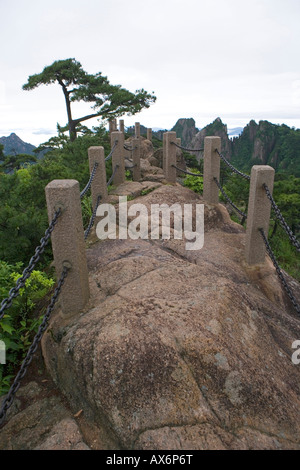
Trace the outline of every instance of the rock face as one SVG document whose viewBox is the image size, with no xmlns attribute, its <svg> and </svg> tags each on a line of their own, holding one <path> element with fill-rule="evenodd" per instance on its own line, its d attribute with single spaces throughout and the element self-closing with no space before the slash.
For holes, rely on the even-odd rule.
<svg viewBox="0 0 300 470">
<path fill-rule="evenodd" d="M 171 130 L 176 132 L 176 136 L 180 138 L 181 138 L 181 142 L 182 146 L 186 146 L 190 144 L 196 134 L 197 134 L 198 130 L 195 125 L 195 120 L 192 118 L 180 118 L 175 125 Z"/>
<path fill-rule="evenodd" d="M 300 366 L 292 363 L 292 343 L 300 337 L 300 323 L 284 293 L 271 262 L 249 268 L 244 261 L 245 232 L 243 228 L 231 221 L 223 205 L 206 206 L 204 247 L 197 251 L 185 251 L 185 240 L 108 240 L 94 244 L 87 251 L 90 276 L 91 299 L 82 314 L 67 320 L 59 311 L 54 315 L 50 326 L 43 339 L 43 352 L 47 368 L 74 411 L 81 409 L 88 426 L 81 430 L 87 443 L 90 429 L 97 429 L 102 438 L 102 448 L 145 449 L 300 449 Z M 150 215 L 151 204 L 202 204 L 201 197 L 177 184 L 161 186 L 145 196 L 129 202 L 145 204 Z M 72 425 L 64 422 L 62 426 Z"/>
<path fill-rule="evenodd" d="M 147 139 L 143 138 L 145 137 L 140 137 L 140 155 L 141 159 L 145 159 L 152 156 L 154 151 L 152 142 Z M 125 141 L 125 145 L 129 147 L 129 149 L 132 145 L 132 136 Z M 129 151 L 124 151 L 125 155 L 129 158 L 131 158 L 131 152 Z"/>
<path fill-rule="evenodd" d="M 267 121 L 260 121 L 258 125 L 253 119 L 248 125 L 249 137 L 250 143 L 253 149 L 252 152 L 251 159 L 257 163 L 262 165 L 271 164 L 276 167 L 278 157 L 278 153 L 276 151 L 274 152 L 276 141 L 276 127 Z M 272 155 L 272 158 L 269 157 Z"/>
<path fill-rule="evenodd" d="M 4 155 L 15 155 L 23 153 L 30 155 L 34 155 L 33 151 L 36 147 L 32 144 L 26 143 L 19 138 L 15 133 L 11 133 L 8 137 L 0 137 L 0 144 L 4 146 Z"/>
<path fill-rule="evenodd" d="M 205 137 L 210 136 L 217 136 L 221 138 L 221 150 L 224 155 L 228 158 L 230 158 L 232 153 L 232 141 L 228 138 L 227 127 L 225 124 L 224 125 L 219 117 L 214 122 L 208 125 L 198 132 L 194 137 L 191 142 L 191 148 L 200 149 L 204 147 L 204 141 Z M 200 154 L 197 152 L 195 154 L 198 159 L 200 158 Z"/>
<path fill-rule="evenodd" d="M 0 450 L 6 450 L 88 450 L 89 448 L 83 440 L 82 435 L 76 422 L 64 400 L 47 377 L 46 384 L 41 381 L 32 381 L 19 389 L 14 402 L 7 414 L 8 423 L 0 430 Z"/>
</svg>

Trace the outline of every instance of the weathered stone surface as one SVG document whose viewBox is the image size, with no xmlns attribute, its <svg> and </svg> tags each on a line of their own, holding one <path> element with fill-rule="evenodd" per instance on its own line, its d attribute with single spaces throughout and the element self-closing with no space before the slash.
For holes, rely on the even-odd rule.
<svg viewBox="0 0 300 470">
<path fill-rule="evenodd" d="M 68 320 L 56 313 L 51 324 L 51 334 L 44 334 L 43 349 L 47 367 L 74 409 L 82 409 L 86 420 L 96 425 L 103 436 L 101 448 L 152 449 L 300 449 L 300 367 L 291 362 L 293 340 L 300 339 L 300 323 L 283 290 L 271 262 L 249 268 L 244 261 L 245 232 L 241 226 L 232 222 L 222 205 L 205 206 L 205 243 L 201 251 L 185 251 L 185 240 L 109 240 L 95 244 L 88 249 L 91 297 L 88 305 L 81 314 Z M 187 189 L 175 184 L 161 187 L 139 200 L 149 208 L 152 203 L 202 203 L 201 198 Z M 88 431 L 86 427 L 84 436 L 87 442 Z"/>
<path fill-rule="evenodd" d="M 18 391 L 12 406 L 8 411 L 7 416 L 7 422 L 4 427 L 0 430 L 0 449 L 5 450 L 21 450 L 46 449 L 51 450 L 57 448 L 66 449 L 88 449 L 87 445 L 83 442 L 82 436 L 75 421 L 71 419 L 71 414 L 69 409 L 65 405 L 63 398 L 51 389 L 50 395 L 48 386 L 34 382 L 30 382 L 25 386 L 21 387 Z"/>
<path fill-rule="evenodd" d="M 148 159 L 141 159 L 141 177 L 143 178 L 147 178 L 149 174 L 150 175 L 160 175 L 164 176 L 164 172 L 163 171 L 160 167 L 151 165 L 151 164 Z"/>
<path fill-rule="evenodd" d="M 111 190 L 109 195 L 108 202 L 111 202 L 115 200 L 118 202 L 119 199 L 111 198 L 111 196 L 125 196 L 136 197 L 141 195 L 145 192 L 153 190 L 161 186 L 160 182 L 145 181 L 139 182 L 127 181 L 120 185 L 119 185 Z"/>
<path fill-rule="evenodd" d="M 66 418 L 56 425 L 52 429 L 49 437 L 43 442 L 38 446 L 37 446 L 35 450 L 91 450 L 82 440 L 82 436 L 74 419 Z"/>
<path fill-rule="evenodd" d="M 150 140 L 146 139 L 143 137 L 139 137 L 140 143 L 140 155 L 141 159 L 146 159 L 152 155 L 154 151 L 152 142 Z M 133 137 L 129 137 L 125 142 L 125 146 L 126 146 L 130 148 L 131 146 L 132 141 Z M 132 152 L 125 152 L 128 157 L 130 157 L 131 153 Z"/>
</svg>

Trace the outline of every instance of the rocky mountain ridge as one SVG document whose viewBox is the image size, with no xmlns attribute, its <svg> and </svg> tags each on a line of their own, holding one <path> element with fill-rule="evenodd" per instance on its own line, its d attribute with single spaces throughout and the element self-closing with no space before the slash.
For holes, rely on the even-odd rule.
<svg viewBox="0 0 300 470">
<path fill-rule="evenodd" d="M 286 172 L 300 178 L 300 130 L 283 125 L 273 124 L 268 121 L 263 120 L 256 123 L 253 119 L 244 128 L 240 135 L 231 139 L 228 133 L 227 125 L 218 117 L 215 121 L 205 127 L 196 134 L 190 143 L 191 148 L 203 148 L 205 137 L 215 135 L 221 137 L 222 153 L 237 167 L 242 170 L 249 171 L 253 165 L 270 165 L 277 171 Z"/>
<path fill-rule="evenodd" d="M 226 124 L 223 123 L 219 116 L 214 121 L 200 130 L 196 127 L 194 118 L 179 118 L 171 130 L 176 132 L 177 137 L 181 138 L 181 144 L 185 147 L 198 149 L 204 147 L 204 140 L 206 136 L 216 135 L 221 137 L 222 145 L 222 151 L 226 157 L 234 163 L 239 169 L 247 171 L 255 164 L 266 164 L 274 167 L 276 171 L 283 171 L 300 178 L 300 130 L 291 128 L 286 125 L 273 124 L 269 121 L 263 120 L 258 123 L 252 120 L 241 130 L 241 128 L 228 129 Z M 0 144 L 4 145 L 4 155 L 13 154 L 26 153 L 30 155 L 34 154 L 35 146 L 25 143 L 13 132 L 9 137 L 0 137 Z M 162 140 L 163 134 L 166 130 L 161 129 L 152 132 L 153 137 Z M 127 128 L 126 132 L 129 134 L 134 134 L 134 126 Z M 147 130 L 145 126 L 141 125 L 141 135 L 145 135 Z"/>
<path fill-rule="evenodd" d="M 22 154 L 35 155 L 34 152 L 35 146 L 29 143 L 24 142 L 24 141 L 13 132 L 9 136 L 5 137 L 6 136 L 0 137 L 0 145 L 3 145 L 3 153 L 5 156 L 8 155 L 15 155 Z"/>
</svg>

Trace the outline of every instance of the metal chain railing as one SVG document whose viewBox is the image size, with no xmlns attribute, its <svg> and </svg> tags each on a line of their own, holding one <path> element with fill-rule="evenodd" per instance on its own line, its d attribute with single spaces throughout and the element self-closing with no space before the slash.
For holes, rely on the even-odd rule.
<svg viewBox="0 0 300 470">
<path fill-rule="evenodd" d="M 107 183 L 107 186 L 109 186 L 113 180 L 114 177 L 116 172 L 119 167 L 119 165 L 116 165 L 114 170 L 110 178 Z"/>
<path fill-rule="evenodd" d="M 94 222 L 96 215 L 97 209 L 100 203 L 101 197 L 101 195 L 99 195 L 97 199 L 96 205 L 94 209 L 87 228 L 84 233 L 84 239 L 86 240 L 90 232 L 90 231 L 94 224 Z"/>
<path fill-rule="evenodd" d="M 52 297 L 49 305 L 37 332 L 29 349 L 18 373 L 15 378 L 13 383 L 9 391 L 2 404 L 0 411 L 0 426 L 2 425 L 5 419 L 7 411 L 13 403 L 14 398 L 27 371 L 28 366 L 32 362 L 33 356 L 36 351 L 42 337 L 48 325 L 51 313 L 52 313 L 64 282 L 70 268 L 64 267 L 60 278 L 57 286 Z"/>
<path fill-rule="evenodd" d="M 221 192 L 226 199 L 235 210 L 243 217 L 243 221 L 247 218 L 247 214 L 240 210 L 232 201 L 226 193 L 223 188 L 215 176 L 214 179 L 214 180 Z"/>
<path fill-rule="evenodd" d="M 188 175 L 194 176 L 197 177 L 203 177 L 203 174 L 199 174 L 193 173 L 187 170 L 185 170 L 176 166 L 177 165 L 172 164 L 171 166 L 175 168 L 175 169 Z"/>
<path fill-rule="evenodd" d="M 130 151 L 132 151 L 137 148 L 135 147 L 130 147 L 125 144 L 123 145 L 125 146 L 123 146 L 125 150 Z"/>
<path fill-rule="evenodd" d="M 287 293 L 297 313 L 300 314 L 300 306 L 297 301 L 284 276 L 278 263 L 269 243 L 263 229 L 261 227 L 259 230 L 261 234 L 265 244 L 268 253 L 272 261 L 278 275 L 283 285 L 283 286 Z"/>
<path fill-rule="evenodd" d="M 95 162 L 93 169 L 90 176 L 89 180 L 87 184 L 80 194 L 80 195 L 81 200 L 90 188 L 96 172 L 97 166 L 98 168 L 98 164 L 99 163 Z"/>
<path fill-rule="evenodd" d="M 116 146 L 117 146 L 118 140 L 116 139 L 114 143 L 110 153 L 109 154 L 105 159 L 105 161 L 108 161 L 112 156 Z"/>
<path fill-rule="evenodd" d="M 246 174 L 245 174 L 237 169 L 224 157 L 222 153 L 221 154 L 217 148 L 216 150 L 215 150 L 223 161 L 233 172 L 237 174 L 243 178 L 247 180 L 250 180 L 250 176 Z"/>
<path fill-rule="evenodd" d="M 275 213 L 275 214 L 281 225 L 287 234 L 291 242 L 296 248 L 299 253 L 300 251 L 300 244 L 296 238 L 292 231 L 286 222 L 280 210 L 275 202 L 269 189 L 267 185 L 264 182 L 263 186 L 266 192 L 267 196 L 270 201 Z"/>
<path fill-rule="evenodd" d="M 175 142 L 172 141 L 171 144 L 174 145 L 179 148 L 188 152 L 203 152 L 204 150 L 204 148 L 198 149 L 192 149 L 186 148 L 182 146 L 181 146 Z"/>
<path fill-rule="evenodd" d="M 15 286 L 10 290 L 7 298 L 3 299 L 1 303 L 0 314 L 0 320 L 2 319 L 5 313 L 5 310 L 11 306 L 13 299 L 17 297 L 21 288 L 25 286 L 25 283 L 31 274 L 45 249 L 49 241 L 52 232 L 57 222 L 58 218 L 61 214 L 61 209 L 58 209 L 55 214 L 45 233 L 44 237 L 40 241 L 40 245 L 35 249 L 35 253 L 30 260 L 28 266 L 24 269 L 21 277 L 17 281 Z"/>
</svg>

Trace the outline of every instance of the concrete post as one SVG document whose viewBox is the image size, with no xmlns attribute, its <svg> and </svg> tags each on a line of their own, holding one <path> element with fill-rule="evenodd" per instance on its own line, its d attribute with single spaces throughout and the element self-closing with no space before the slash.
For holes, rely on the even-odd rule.
<svg viewBox="0 0 300 470">
<path fill-rule="evenodd" d="M 123 133 L 124 135 L 124 131 L 125 127 L 124 124 L 124 120 L 119 120 L 119 131 Z"/>
<path fill-rule="evenodd" d="M 176 169 L 171 165 L 176 165 L 176 146 L 172 143 L 177 143 L 176 132 L 172 131 L 163 133 L 163 168 L 166 180 L 172 183 L 176 183 Z"/>
<path fill-rule="evenodd" d="M 133 149 L 132 152 L 132 161 L 134 166 L 133 171 L 133 181 L 140 181 L 141 177 L 140 158 L 140 139 L 135 138 L 134 140 L 133 138 L 131 144 Z"/>
<path fill-rule="evenodd" d="M 215 177 L 220 182 L 220 157 L 216 150 L 221 151 L 221 138 L 216 136 L 212 136 L 210 137 L 205 137 L 204 144 L 204 156 L 203 179 L 203 199 L 209 203 L 217 204 L 219 201 L 219 189 L 217 185 L 214 180 Z"/>
<path fill-rule="evenodd" d="M 109 132 L 110 136 L 111 134 L 114 130 L 113 126 L 114 126 L 113 120 L 109 120 Z"/>
<path fill-rule="evenodd" d="M 115 175 L 113 179 L 113 184 L 116 185 L 123 183 L 125 180 L 125 163 L 124 152 L 125 154 L 124 145 L 124 134 L 119 131 L 114 131 L 111 135 L 111 146 L 112 148 L 117 140 L 116 146 L 112 155 L 112 170 L 113 172 L 118 164 L 118 166 Z"/>
<path fill-rule="evenodd" d="M 93 146 L 88 149 L 89 164 L 90 174 L 94 167 L 95 163 L 99 163 L 91 186 L 92 205 L 93 209 L 96 207 L 98 196 L 101 196 L 101 203 L 106 201 L 107 197 L 108 197 L 107 184 L 106 168 L 105 161 L 104 147 L 100 146 Z"/>
<path fill-rule="evenodd" d="M 139 138 L 140 136 L 140 124 L 141 123 L 137 122 L 135 124 L 135 138 Z"/>
<path fill-rule="evenodd" d="M 75 180 L 54 180 L 47 185 L 45 189 L 49 221 L 51 221 L 57 209 L 61 208 L 62 212 L 51 235 L 52 247 L 57 278 L 59 278 L 65 265 L 71 268 L 68 274 L 63 288 L 60 295 L 62 310 L 65 315 L 70 316 L 81 311 L 89 299 L 89 288 L 87 262 L 86 257 L 80 197 L 79 183 Z"/>
<path fill-rule="evenodd" d="M 251 172 L 250 187 L 248 207 L 247 218 L 245 255 L 246 261 L 249 265 L 264 263 L 266 250 L 264 241 L 259 230 L 261 227 L 264 231 L 267 238 L 268 236 L 269 224 L 271 208 L 271 203 L 262 184 L 266 183 L 272 195 L 274 181 L 275 171 L 272 167 L 264 165 L 253 165 Z"/>
<path fill-rule="evenodd" d="M 147 128 L 147 139 L 152 142 L 152 130 L 151 128 Z"/>
</svg>

